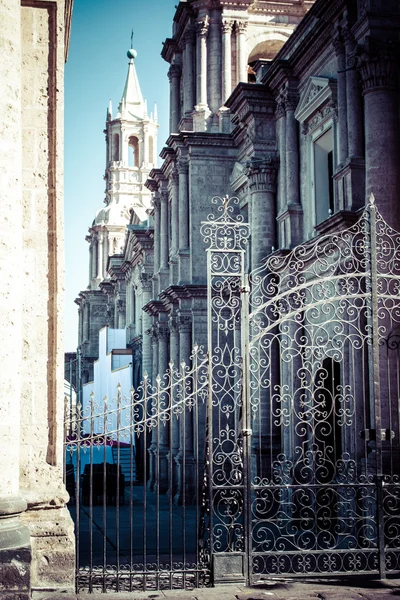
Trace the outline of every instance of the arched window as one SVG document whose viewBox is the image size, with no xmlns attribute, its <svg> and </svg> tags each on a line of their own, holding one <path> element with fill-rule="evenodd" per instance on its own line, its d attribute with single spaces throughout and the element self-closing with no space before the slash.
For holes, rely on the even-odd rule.
<svg viewBox="0 0 400 600">
<path fill-rule="evenodd" d="M 128 158 L 128 165 L 132 167 L 139 167 L 139 145 L 138 140 L 139 139 L 134 136 L 129 137 Z"/>
<path fill-rule="evenodd" d="M 154 149 L 154 143 L 153 136 L 150 136 L 149 138 L 148 147 L 148 151 L 149 155 L 148 160 L 149 163 L 153 163 Z"/>
<path fill-rule="evenodd" d="M 119 161 L 119 134 L 115 133 L 113 137 L 113 161 Z"/>
</svg>

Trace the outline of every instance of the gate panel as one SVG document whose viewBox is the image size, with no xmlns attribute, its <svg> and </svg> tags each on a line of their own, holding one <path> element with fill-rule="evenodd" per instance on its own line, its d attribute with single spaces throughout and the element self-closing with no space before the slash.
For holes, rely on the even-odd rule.
<svg viewBox="0 0 400 600">
<path fill-rule="evenodd" d="M 183 363 L 178 371 L 172 364 L 164 377 L 158 376 L 153 387 L 146 375 L 140 387 L 124 397 L 119 385 L 114 398 L 95 399 L 94 395 L 75 406 L 66 403 L 65 419 L 66 459 L 66 484 L 71 497 L 69 508 L 75 522 L 77 563 L 76 568 L 76 591 L 125 591 L 191 588 L 206 585 L 210 578 L 210 565 L 202 543 L 207 515 L 202 511 L 201 496 L 204 468 L 204 449 L 199 440 L 199 432 L 203 430 L 208 388 L 208 358 L 195 346 L 190 367 Z M 177 455 L 175 445 L 181 450 Z"/>
<path fill-rule="evenodd" d="M 359 221 L 349 229 L 298 247 L 287 255 L 275 254 L 251 276 L 249 364 L 248 379 L 252 436 L 250 451 L 249 498 L 249 541 L 250 581 L 269 575 L 310 575 L 354 573 L 384 573 L 399 569 L 399 460 L 399 408 L 398 347 L 389 340 L 399 321 L 398 235 L 386 227 L 372 201 Z"/>
</svg>

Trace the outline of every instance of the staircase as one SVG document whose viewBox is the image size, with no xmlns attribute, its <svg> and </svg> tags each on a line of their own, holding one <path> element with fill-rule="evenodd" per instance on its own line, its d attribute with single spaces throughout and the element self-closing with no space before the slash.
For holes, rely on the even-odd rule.
<svg viewBox="0 0 400 600">
<path fill-rule="evenodd" d="M 133 485 L 136 481 L 136 459 L 135 448 L 127 447 L 123 447 L 119 448 L 116 446 L 112 446 L 112 453 L 114 465 L 118 463 L 118 451 L 119 453 L 119 462 L 121 469 L 122 474 L 124 475 L 125 485 Z M 131 459 L 132 461 L 132 470 L 131 467 Z"/>
</svg>

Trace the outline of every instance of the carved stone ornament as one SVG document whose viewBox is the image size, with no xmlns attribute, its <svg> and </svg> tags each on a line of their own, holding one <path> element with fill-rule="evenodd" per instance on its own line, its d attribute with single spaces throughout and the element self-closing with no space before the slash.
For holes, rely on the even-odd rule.
<svg viewBox="0 0 400 600">
<path fill-rule="evenodd" d="M 232 32 L 233 26 L 233 20 L 223 19 L 221 25 L 221 29 L 223 34 L 229 34 Z"/>
<path fill-rule="evenodd" d="M 385 88 L 396 89 L 398 57 L 395 54 L 395 49 L 388 44 L 381 44 L 380 47 L 372 48 L 362 52 L 359 57 L 358 62 L 363 94 L 379 89 Z"/>
<path fill-rule="evenodd" d="M 107 306 L 105 305 L 92 305 L 91 308 L 90 313 L 91 311 L 91 317 L 106 317 L 107 315 Z"/>
<path fill-rule="evenodd" d="M 192 320 L 190 316 L 179 316 L 177 319 L 178 326 L 179 332 L 190 332 L 191 330 L 192 324 Z"/>
<path fill-rule="evenodd" d="M 141 286 L 143 291 L 151 292 L 152 290 L 152 275 L 147 273 L 142 273 L 139 277 L 140 284 Z"/>
<path fill-rule="evenodd" d="M 168 71 L 168 75 L 170 83 L 173 78 L 179 78 L 181 74 L 181 69 L 180 65 L 174 64 L 172 65 L 171 65 Z"/>
<path fill-rule="evenodd" d="M 236 24 L 236 28 L 239 34 L 243 34 L 246 33 L 248 25 L 248 22 L 244 21 L 237 21 Z"/>
<path fill-rule="evenodd" d="M 202 36 L 206 36 L 208 32 L 209 26 L 209 19 L 207 15 L 204 20 L 197 21 L 195 26 L 196 28 L 197 35 Z"/>
<path fill-rule="evenodd" d="M 308 83 L 300 96 L 300 100 L 297 108 L 295 112 L 295 117 L 301 124 L 305 124 L 307 132 L 316 128 L 324 120 L 328 118 L 332 114 L 332 110 L 337 104 L 337 82 L 328 78 L 316 77 L 310 77 Z"/>
<path fill-rule="evenodd" d="M 247 168 L 247 174 L 249 182 L 250 191 L 262 191 L 275 193 L 276 189 L 278 168 L 279 166 L 279 158 L 274 152 L 260 159 L 253 159 L 249 164 Z"/>
</svg>

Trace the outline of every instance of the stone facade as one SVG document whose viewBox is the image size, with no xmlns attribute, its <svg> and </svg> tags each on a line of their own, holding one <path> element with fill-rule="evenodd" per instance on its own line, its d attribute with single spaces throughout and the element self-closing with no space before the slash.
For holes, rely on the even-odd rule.
<svg viewBox="0 0 400 600">
<path fill-rule="evenodd" d="M 372 190 L 382 215 L 395 229 L 400 229 L 397 194 L 399 171 L 399 43 L 400 11 L 396 2 L 384 3 L 373 0 L 353 0 L 273 2 L 190 0 L 177 5 L 172 36 L 165 43 L 161 54 L 170 65 L 170 135 L 161 154 L 163 166 L 151 170 L 146 185 L 154 198 L 148 225 L 129 231 L 123 254 L 110 260 L 114 288 L 126 289 L 128 340 L 144 349 L 136 358 L 145 361 L 148 374 L 164 373 L 170 361 L 189 363 L 193 344 L 207 345 L 207 282 L 205 246 L 200 235 L 200 224 L 212 210 L 212 196 L 238 196 L 241 212 L 252 228 L 247 264 L 249 271 L 256 268 L 265 257 L 277 250 L 285 251 L 315 236 L 340 229 L 353 222 Z M 133 296 L 128 287 L 136 289 L 146 317 L 133 309 Z M 152 289 L 142 294 L 139 282 L 139 271 L 145 273 L 147 287 L 152 273 Z M 161 441 L 166 449 L 174 432 L 170 430 Z M 182 449 L 171 443 L 177 464 Z M 176 501 L 181 502 L 183 490 L 176 490 Z"/>
<path fill-rule="evenodd" d="M 0 497 L 0 597 L 27 598 L 33 590 L 74 590 L 74 547 L 73 524 L 65 504 L 68 498 L 63 482 L 63 330 L 62 326 L 63 270 L 63 71 L 68 47 L 72 2 L 68 0 L 0 0 L 2 57 L 0 61 L 2 123 L 1 148 L 2 242 L 0 263 L 4 286 L 1 300 L 2 318 L 2 356 L 0 442 L 2 489 Z"/>
</svg>

